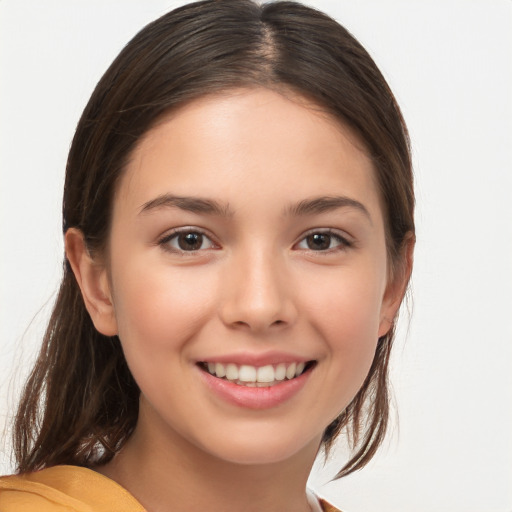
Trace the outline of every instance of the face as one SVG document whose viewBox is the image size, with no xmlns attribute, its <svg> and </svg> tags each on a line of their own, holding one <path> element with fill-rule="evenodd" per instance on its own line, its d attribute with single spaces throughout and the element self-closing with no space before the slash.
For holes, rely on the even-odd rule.
<svg viewBox="0 0 512 512">
<path fill-rule="evenodd" d="M 116 191 L 105 280 L 112 311 L 91 314 L 100 330 L 118 333 L 129 366 L 141 390 L 141 412 L 138 428 L 169 442 L 187 444 L 217 458 L 247 464 L 267 463 L 287 459 L 309 446 L 318 447 L 323 430 L 347 406 L 361 386 L 369 370 L 379 336 L 386 333 L 397 306 L 389 292 L 384 223 L 372 165 L 363 148 L 350 131 L 297 96 L 289 98 L 264 89 L 250 89 L 202 98 L 172 114 L 144 136 L 132 157 Z"/>
</svg>

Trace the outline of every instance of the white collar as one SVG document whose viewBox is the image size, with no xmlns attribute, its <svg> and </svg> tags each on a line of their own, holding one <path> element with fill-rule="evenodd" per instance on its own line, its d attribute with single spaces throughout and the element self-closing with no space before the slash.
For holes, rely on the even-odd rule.
<svg viewBox="0 0 512 512">
<path fill-rule="evenodd" d="M 318 498 L 309 488 L 308 489 L 307 487 L 306 492 L 307 499 L 311 509 L 311 512 L 323 512 L 323 511 Z"/>
</svg>

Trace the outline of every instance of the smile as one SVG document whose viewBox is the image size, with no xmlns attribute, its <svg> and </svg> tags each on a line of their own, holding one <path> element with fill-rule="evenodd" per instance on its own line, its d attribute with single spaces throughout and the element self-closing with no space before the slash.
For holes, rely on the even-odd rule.
<svg viewBox="0 0 512 512">
<path fill-rule="evenodd" d="M 229 363 L 225 364 L 221 363 L 203 362 L 199 363 L 200 368 L 213 376 L 233 383 L 238 385 L 250 387 L 270 387 L 287 380 L 291 380 L 298 377 L 314 366 L 315 361 L 309 361 L 307 362 L 302 362 L 282 363 L 274 365 L 267 365 L 258 367 L 250 365 L 238 365 L 234 363 Z"/>
</svg>

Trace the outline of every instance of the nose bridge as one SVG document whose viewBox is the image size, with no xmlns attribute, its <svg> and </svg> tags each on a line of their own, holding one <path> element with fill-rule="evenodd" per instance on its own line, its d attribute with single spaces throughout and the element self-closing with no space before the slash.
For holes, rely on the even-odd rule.
<svg viewBox="0 0 512 512">
<path fill-rule="evenodd" d="M 224 322 L 232 326 L 244 326 L 255 332 L 264 330 L 273 326 L 289 324 L 295 319 L 292 290 L 292 284 L 287 277 L 286 265 L 281 255 L 267 245 L 255 247 L 256 243 L 234 254 L 228 270 L 229 274 L 222 314 Z"/>
</svg>

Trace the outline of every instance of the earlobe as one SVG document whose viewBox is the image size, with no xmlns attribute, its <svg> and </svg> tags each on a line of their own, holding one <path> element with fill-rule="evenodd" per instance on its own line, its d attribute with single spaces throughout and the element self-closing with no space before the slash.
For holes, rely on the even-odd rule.
<svg viewBox="0 0 512 512">
<path fill-rule="evenodd" d="M 382 338 L 381 337 L 386 335 L 391 329 L 394 324 L 394 315 L 391 319 L 386 316 L 382 316 L 380 320 L 378 335 L 378 338 Z M 396 316 L 396 311 L 395 314 Z"/>
<path fill-rule="evenodd" d="M 82 232 L 75 228 L 69 228 L 65 235 L 65 248 L 67 257 L 79 286 L 87 310 L 97 330 L 107 336 L 113 336 L 117 334 L 117 325 L 106 266 L 96 261 L 91 256 L 86 246 Z"/>
</svg>

